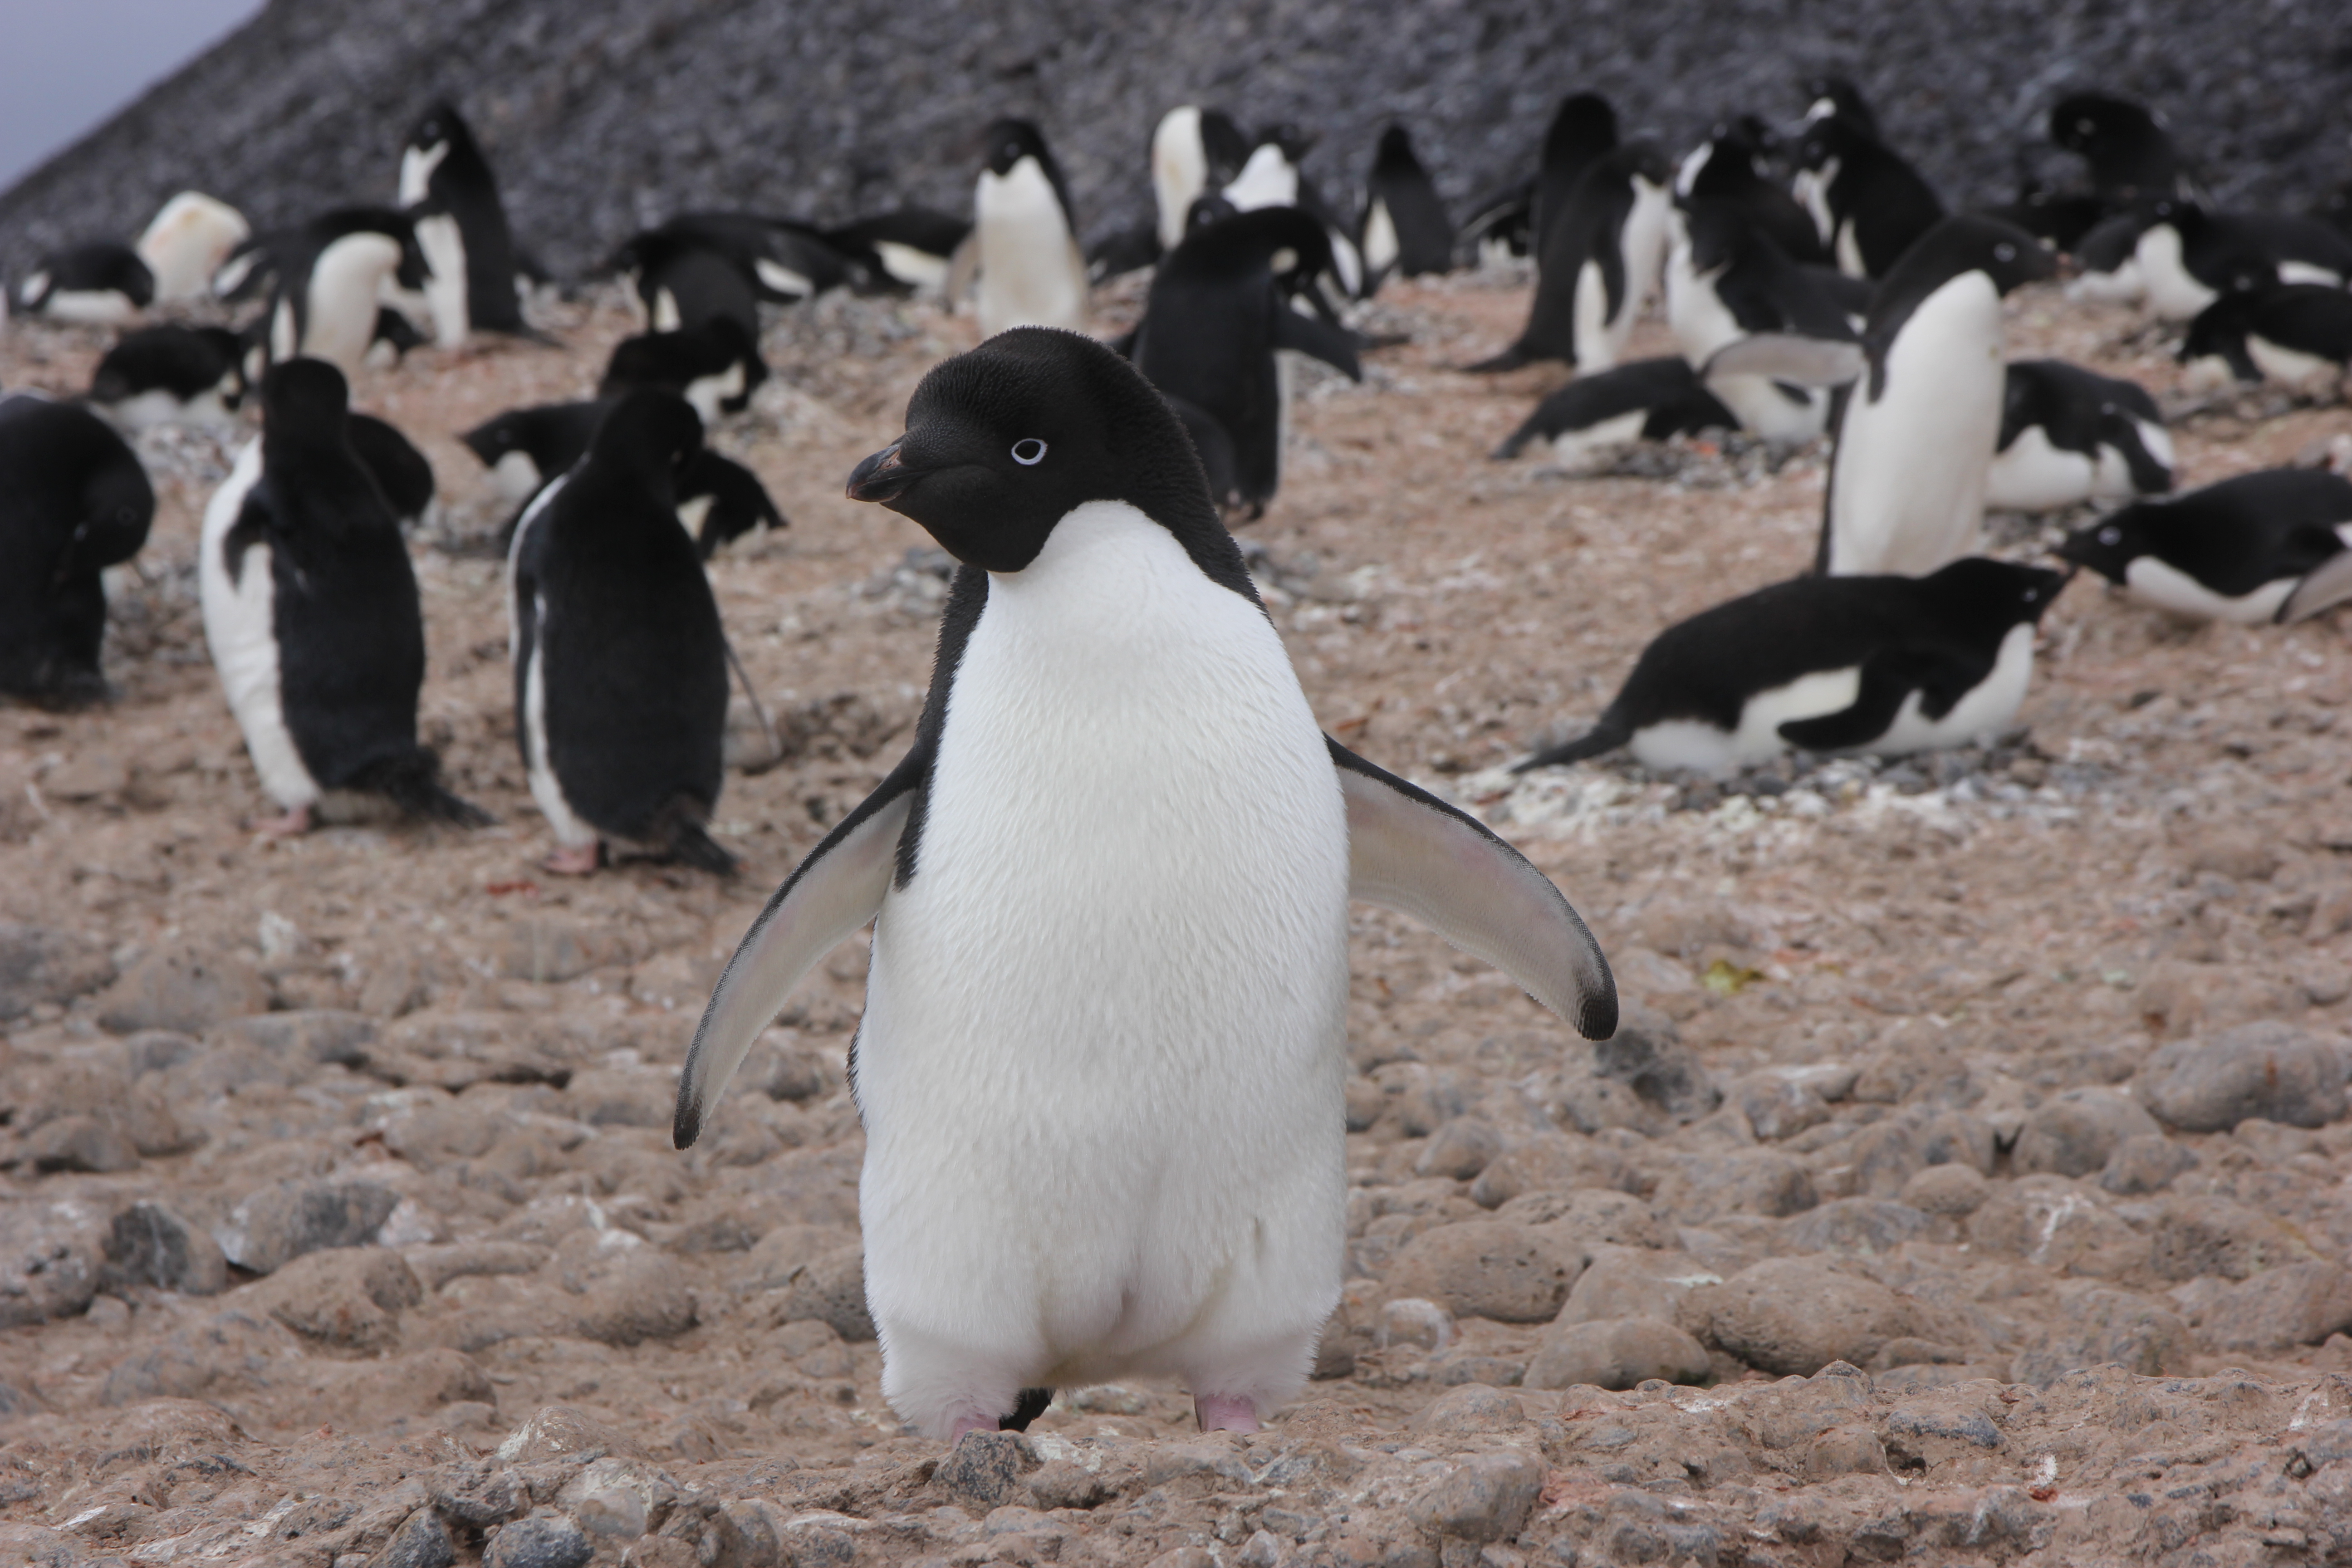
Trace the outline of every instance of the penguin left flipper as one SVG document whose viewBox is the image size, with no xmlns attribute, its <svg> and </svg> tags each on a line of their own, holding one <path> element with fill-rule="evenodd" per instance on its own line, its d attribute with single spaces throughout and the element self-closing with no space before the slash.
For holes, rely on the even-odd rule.
<svg viewBox="0 0 2352 1568">
<path fill-rule="evenodd" d="M 1786 721 L 1778 727 L 1780 737 L 1793 745 L 1809 751 L 1832 752 L 1865 745 L 1885 734 L 1894 724 L 1910 693 L 1926 688 L 1923 709 L 1934 706 L 1933 693 L 1945 683 L 1935 679 L 1948 663 L 1905 649 L 1889 649 L 1872 656 L 1863 664 L 1855 697 L 1847 708 L 1809 718 Z M 1974 679 L 1948 682 L 1963 691 L 1975 684 Z"/>
<path fill-rule="evenodd" d="M 1362 376 L 1354 334 L 1343 328 L 1286 308 L 1276 310 L 1275 347 L 1300 352 L 1333 366 L 1359 382 Z"/>
<path fill-rule="evenodd" d="M 1502 969 L 1539 1002 L 1593 1040 L 1609 1038 L 1617 1029 L 1618 1002 L 1609 964 L 1584 922 L 1551 881 L 1509 845 L 1467 814 L 1370 763 L 1326 736 L 1345 800 L 1350 854 L 1350 898 L 1389 908 L 1424 922 L 1455 946 Z"/>
<path fill-rule="evenodd" d="M 2352 599 L 2352 550 L 2347 550 L 2332 555 L 2307 574 L 2283 601 L 2273 618 L 2275 624 L 2286 625 L 2314 616 L 2337 605 Z"/>
<path fill-rule="evenodd" d="M 1701 380 L 1725 374 L 1759 375 L 1801 386 L 1825 388 L 1846 384 L 1857 380 L 1868 363 L 1861 343 L 1784 332 L 1757 332 L 1734 341 L 1713 353 L 1700 371 Z"/>
<path fill-rule="evenodd" d="M 674 1123 L 674 1146 L 683 1150 L 697 1141 L 706 1116 L 762 1029 L 766 1028 L 805 973 L 836 944 L 877 917 L 895 871 L 898 847 L 929 764 L 929 747 L 918 746 L 848 816 L 845 817 L 781 886 L 746 934 L 719 981 L 698 1028 L 681 1075 Z"/>
</svg>

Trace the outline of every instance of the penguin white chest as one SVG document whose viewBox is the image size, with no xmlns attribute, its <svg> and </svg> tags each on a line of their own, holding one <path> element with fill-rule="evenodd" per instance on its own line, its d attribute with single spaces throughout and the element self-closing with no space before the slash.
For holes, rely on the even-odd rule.
<svg viewBox="0 0 2352 1568">
<path fill-rule="evenodd" d="M 425 292 L 437 342 L 446 347 L 455 347 L 464 342 L 469 329 L 465 243 L 457 219 L 448 213 L 436 213 L 416 217 L 414 227 L 429 272 Z"/>
<path fill-rule="evenodd" d="M 401 256 L 399 242 L 382 233 L 362 230 L 336 239 L 319 253 L 309 278 L 299 353 L 333 363 L 349 376 L 355 375 L 363 363 L 373 334 L 380 289 L 399 266 Z"/>
<path fill-rule="evenodd" d="M 2134 256 L 2145 283 L 2147 305 L 2161 319 L 2179 321 L 2191 320 L 2220 296 L 2217 291 L 2199 279 L 2186 266 L 2180 233 L 2170 223 L 2161 223 L 2149 227 L 2139 238 Z"/>
<path fill-rule="evenodd" d="M 1019 1386 L 1230 1363 L 1261 1340 L 1297 1355 L 1337 1296 L 1344 1237 L 1343 1056 L 1349 850 L 1342 797 L 1330 759 L 1278 637 L 1256 605 L 1204 577 L 1171 533 L 1123 502 L 1087 502 L 1063 518 L 1028 569 L 996 578 L 956 667 L 919 823 L 912 880 L 887 892 L 877 922 L 856 1076 L 869 1141 L 861 1192 L 868 1293 L 887 1351 L 886 1394 L 919 1425 L 972 1394 L 968 1378 L 994 1372 Z"/>
<path fill-rule="evenodd" d="M 261 442 L 249 440 L 207 505 L 199 541 L 199 595 L 207 645 L 225 693 L 267 793 L 289 812 L 318 802 L 322 792 L 304 763 L 285 721 L 280 685 L 280 653 L 275 628 L 275 587 L 270 550 L 265 542 L 247 545 L 233 562 L 227 553 L 228 537 L 262 471 Z"/>
<path fill-rule="evenodd" d="M 1084 267 L 1055 187 L 1035 158 L 1023 157 L 1003 176 L 986 170 L 979 176 L 975 205 L 980 282 L 977 311 L 983 337 L 1023 324 L 1084 330 L 1087 287 Z"/>
</svg>

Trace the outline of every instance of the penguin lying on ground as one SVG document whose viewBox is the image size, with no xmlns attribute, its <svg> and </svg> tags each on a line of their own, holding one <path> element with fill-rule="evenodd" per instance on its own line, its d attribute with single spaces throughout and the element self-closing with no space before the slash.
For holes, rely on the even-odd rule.
<svg viewBox="0 0 2352 1568">
<path fill-rule="evenodd" d="M 637 334 L 616 342 L 597 391 L 598 398 L 611 398 L 635 387 L 663 390 L 684 396 L 706 426 L 715 425 L 722 413 L 740 413 L 749 406 L 751 396 L 771 375 L 753 337 L 730 317 L 711 318 L 698 328 Z"/>
<path fill-rule="evenodd" d="M 1204 1428 L 1250 1431 L 1301 1386 L 1344 1277 L 1346 1157 L 1342 1101 L 1350 897 L 1404 910 L 1507 971 L 1591 1038 L 1613 1032 L 1618 1005 L 1605 960 L 1557 889 L 1481 824 L 1325 738 L 1174 417 L 1143 378 L 1106 347 L 1077 334 L 1024 329 L 935 366 L 910 399 L 906 434 L 854 470 L 848 492 L 912 517 L 960 562 L 914 748 L 771 899 L 719 982 L 680 1079 L 674 1141 L 689 1146 L 710 1122 L 730 1077 L 806 971 L 869 920 L 876 933 L 854 1071 L 867 1140 L 861 1186 L 867 1298 L 884 1345 L 883 1392 L 900 1416 L 934 1439 L 1030 1421 L 1059 1387 L 1144 1374 L 1181 1376 Z"/>
<path fill-rule="evenodd" d="M 976 309 L 982 335 L 987 338 L 1013 326 L 1031 324 L 1082 329 L 1086 321 L 1089 288 L 1088 268 L 1076 239 L 1077 226 L 1064 174 L 1037 128 L 1027 121 L 1006 119 L 994 121 L 985 132 L 986 154 L 974 194 L 974 262 L 979 271 Z"/>
<path fill-rule="evenodd" d="M 1739 427 L 1739 418 L 1705 386 L 1685 360 L 1671 356 L 1638 361 L 1577 377 L 1544 398 L 1519 428 L 1490 455 L 1496 460 L 1516 458 L 1532 440 L 1549 440 L 1558 461 L 1575 462 L 1601 448 L 1635 440 L 1662 440 L 1675 435 Z"/>
<path fill-rule="evenodd" d="M 154 300 L 156 290 L 152 273 L 131 247 L 115 241 L 91 241 L 47 255 L 17 288 L 15 303 L 21 311 L 61 321 L 95 324 L 114 324 L 131 320 Z"/>
<path fill-rule="evenodd" d="M 910 205 L 823 231 L 822 238 L 835 250 L 863 266 L 872 279 L 933 295 L 943 293 L 955 254 L 971 233 L 971 221 L 925 207 Z"/>
<path fill-rule="evenodd" d="M 2300 619 L 2352 595 L 2351 574 L 2330 570 L 2352 541 L 2352 481 L 2325 470 L 2290 468 L 2246 474 L 2170 499 L 2138 501 L 2071 534 L 2057 552 L 2063 558 L 2092 569 L 2141 601 L 2182 616 L 2248 624 Z"/>
<path fill-rule="evenodd" d="M 1433 181 L 1413 153 L 1410 133 L 1402 124 L 1391 124 L 1383 131 L 1367 182 L 1365 200 L 1359 226 L 1368 295 L 1392 272 L 1409 278 L 1445 272 L 1451 268 L 1455 238 L 1454 227 Z"/>
<path fill-rule="evenodd" d="M 113 429 L 87 409 L 30 394 L 0 397 L 0 692 L 49 708 L 68 709 L 101 700 L 109 693 L 100 668 L 107 610 L 101 570 L 134 557 L 147 537 L 155 505 L 152 487 L 136 456 Z"/>
<path fill-rule="evenodd" d="M 2077 273 L 2063 285 L 2067 300 L 2137 304 L 2146 300 L 2147 285 L 2137 250 L 2138 240 L 2149 219 L 2144 212 L 2132 211 L 2104 216 L 2089 229 L 2073 249 Z"/>
<path fill-rule="evenodd" d="M 2030 682 L 2036 625 L 2067 579 L 2047 569 L 1971 556 L 1924 576 L 1808 577 L 1774 584 L 1701 613 L 1665 630 L 1645 648 L 1622 688 L 1588 734 L 1526 759 L 1513 772 L 1578 762 L 1626 746 L 1645 767 L 1725 775 L 1795 748 L 1897 754 L 1986 740 L 2009 727 Z"/>
<path fill-rule="evenodd" d="M 429 109 L 409 133 L 403 151 L 399 184 L 399 204 L 409 217 L 430 274 L 425 287 L 436 338 L 443 346 L 457 346 L 476 330 L 521 334 L 531 331 L 521 316 L 514 247 L 495 177 L 463 116 L 445 100 Z"/>
<path fill-rule="evenodd" d="M 199 587 L 207 644 L 261 781 L 285 815 L 256 825 L 275 835 L 305 832 L 314 820 L 355 821 L 384 812 L 475 827 L 492 818 L 442 787 L 438 757 L 415 739 L 415 717 L 426 658 L 417 586 L 397 521 L 351 438 L 345 379 L 331 363 L 299 357 L 273 367 L 260 384 L 264 434 L 246 447 L 205 510 L 200 544 Z"/>
<path fill-rule="evenodd" d="M 1986 474 L 1984 502 L 1989 509 L 2034 512 L 2054 510 L 2091 501 L 2112 504 L 2141 494 L 2162 494 L 2172 489 L 2173 447 L 2154 398 L 2136 382 L 2105 377 L 2060 360 L 2015 362 L 2006 368 L 1998 447 Z"/>
<path fill-rule="evenodd" d="M 246 387 L 243 372 L 244 342 L 236 332 L 218 327 L 191 327 L 173 324 L 142 329 L 125 334 L 101 357 L 93 374 L 87 401 L 123 428 L 134 430 L 166 423 L 197 424 L 216 427 L 231 426 Z"/>
<path fill-rule="evenodd" d="M 1878 287 L 1864 338 L 1868 368 L 1840 396 L 1817 567 L 1826 574 L 1927 574 L 1978 551 L 1989 468 L 1998 444 L 2005 402 L 2001 297 L 2015 286 L 2055 272 L 2055 259 L 2032 237 L 2011 226 L 1974 214 L 1948 217 L 1913 246 Z"/>
<path fill-rule="evenodd" d="M 155 303 L 174 302 L 205 297 L 216 268 L 252 234 L 249 224 L 236 209 L 201 192 L 182 191 L 164 204 L 132 247 L 153 278 Z"/>
<path fill-rule="evenodd" d="M 759 332 L 758 302 L 793 304 L 856 280 L 850 262 L 813 227 L 790 220 L 734 212 L 697 212 L 679 215 L 625 241 L 614 251 L 609 265 L 625 277 L 652 331 L 693 330 L 721 315 L 736 320 L 753 337 Z"/>
<path fill-rule="evenodd" d="M 2214 213 L 2191 202 L 2165 200 L 2146 207 L 2134 252 L 2149 309 L 2162 320 L 2190 321 L 2222 294 L 2282 283 L 2317 283 L 2340 289 L 2352 275 L 2352 237 L 2316 219 L 2281 215 Z"/>
<path fill-rule="evenodd" d="M 2191 384 L 2211 387 L 2240 382 L 2275 381 L 2291 387 L 2315 388 L 2335 384 L 2352 363 L 2352 291 L 2318 283 L 2275 284 L 2221 295 L 2193 320 L 2178 358 L 2189 367 Z"/>
<path fill-rule="evenodd" d="M 613 400 L 545 405 L 509 411 L 459 437 L 491 471 L 495 489 L 508 500 L 524 507 L 542 488 L 571 468 L 585 454 Z M 675 478 L 678 519 L 706 561 L 722 545 L 758 528 L 782 529 L 789 526 L 755 473 L 705 446 L 689 458 Z M 501 541 L 509 545 L 521 511 L 504 529 Z"/>
<path fill-rule="evenodd" d="M 1587 372 L 1606 370 L 1616 363 L 1637 316 L 1660 286 L 1671 226 L 1670 166 L 1662 153 L 1646 142 L 1618 147 L 1587 164 L 1572 189 L 1548 219 L 1537 253 L 1538 279 L 1528 321 L 1513 344 L 1497 355 L 1465 367 L 1470 372 L 1507 371 L 1539 360 L 1559 360 Z"/>
<path fill-rule="evenodd" d="M 726 644 L 715 600 L 693 544 L 677 526 L 675 473 L 701 445 L 701 424 L 681 398 L 643 388 L 622 396 L 599 426 L 585 459 L 548 487 L 520 521 L 509 556 L 509 605 L 517 731 L 532 795 L 553 831 L 558 847 L 542 864 L 564 875 L 593 872 L 607 841 L 729 875 L 737 861 L 704 830 L 723 784 L 722 749 L 729 695 Z"/>
</svg>

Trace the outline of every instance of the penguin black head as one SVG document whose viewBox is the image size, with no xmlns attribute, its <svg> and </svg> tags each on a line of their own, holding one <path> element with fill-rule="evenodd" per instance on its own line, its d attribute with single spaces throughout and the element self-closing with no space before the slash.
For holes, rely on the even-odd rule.
<svg viewBox="0 0 2352 1568">
<path fill-rule="evenodd" d="M 2148 526 L 2148 506 L 2165 503 L 2136 503 L 2069 534 L 2054 552 L 2060 558 L 2095 572 L 2112 583 L 2124 584 L 2131 562 L 2149 552 L 2156 547 Z"/>
<path fill-rule="evenodd" d="M 1931 256 L 1939 273 L 1948 278 L 1971 269 L 1984 272 L 2001 294 L 2025 283 L 2054 277 L 2057 258 L 2040 240 L 2021 227 L 2000 219 L 1975 214 L 1961 214 L 1944 219 L 1914 244 L 1924 263 Z"/>
<path fill-rule="evenodd" d="M 1297 165 L 1315 144 L 1317 139 L 1294 122 L 1283 121 L 1262 127 L 1257 132 L 1253 148 L 1273 145 L 1278 149 L 1286 160 L 1294 166 Z"/>
<path fill-rule="evenodd" d="M 1568 95 L 1558 106 L 1547 130 L 1542 162 L 1548 167 L 1564 161 L 1587 162 L 1615 148 L 1619 138 L 1618 120 L 1612 105 L 1601 95 L 1588 91 Z"/>
<path fill-rule="evenodd" d="M 1377 147 L 1374 168 L 1376 174 L 1386 172 L 1402 173 L 1421 168 L 1409 132 L 1402 124 L 1391 123 L 1382 132 Z"/>
<path fill-rule="evenodd" d="M 1093 500 L 1126 501 L 1175 533 L 1196 556 L 1221 539 L 1224 554 L 1235 551 L 1212 503 L 1202 469 L 1181 424 L 1155 390 L 1128 362 L 1092 338 L 1065 331 L 1027 326 L 1008 331 L 931 369 L 909 400 L 905 435 L 856 466 L 847 483 L 849 499 L 878 502 L 919 522 L 957 560 L 996 573 L 1018 573 L 1035 560 L 1056 523 L 1075 508 Z"/>
<path fill-rule="evenodd" d="M 1235 217 L 1238 210 L 1219 192 L 1212 190 L 1194 199 L 1186 212 L 1185 231 L 1187 237 Z"/>
<path fill-rule="evenodd" d="M 1921 585 L 1957 617 L 1978 622 L 1995 629 L 2038 623 L 2070 579 L 2072 573 L 1984 557 L 1964 557 L 1921 579 Z"/>
<path fill-rule="evenodd" d="M 447 146 L 450 156 L 460 156 L 476 151 L 469 127 L 453 104 L 445 100 L 434 103 L 419 120 L 407 137 L 405 147 L 429 155 L 436 147 Z"/>
<path fill-rule="evenodd" d="M 344 429 L 349 404 L 348 383 L 340 369 L 324 360 L 297 356 L 271 366 L 261 381 L 260 398 L 264 424 L 265 453 L 270 446 L 341 439 Z"/>
<path fill-rule="evenodd" d="M 1024 157 L 1034 158 L 1044 167 L 1053 162 L 1039 129 L 1030 121 L 1004 117 L 992 122 L 983 133 L 985 168 L 1001 178 L 1007 175 Z"/>
<path fill-rule="evenodd" d="M 1848 77 L 1833 73 L 1810 76 L 1801 80 L 1801 90 L 1807 103 L 1806 121 L 1809 125 L 1828 119 L 1843 120 L 1872 140 L 1881 139 L 1877 121 L 1856 84 Z"/>
</svg>

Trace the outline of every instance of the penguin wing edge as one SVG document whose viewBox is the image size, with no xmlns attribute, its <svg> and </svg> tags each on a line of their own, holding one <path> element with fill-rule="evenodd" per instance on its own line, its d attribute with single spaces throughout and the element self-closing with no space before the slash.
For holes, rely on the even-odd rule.
<svg viewBox="0 0 2352 1568">
<path fill-rule="evenodd" d="M 1554 884 L 1508 844 L 1459 809 L 1365 761 L 1326 736 L 1346 803 L 1350 850 L 1350 897 L 1404 913 L 1430 926 L 1454 945 L 1506 971 L 1536 1000 L 1592 1039 L 1606 1039 L 1616 1031 L 1618 1002 L 1610 966 L 1588 928 Z"/>
<path fill-rule="evenodd" d="M 900 839 L 911 815 L 923 769 L 902 763 L 856 811 L 843 820 L 792 874 L 765 906 L 726 967 L 701 1019 L 680 1079 L 673 1131 L 675 1147 L 684 1150 L 697 1140 L 709 1113 L 761 1030 L 767 1026 L 807 972 L 838 942 L 876 918 L 894 875 Z"/>
<path fill-rule="evenodd" d="M 2333 555 L 2307 574 L 2282 603 L 2274 617 L 2275 624 L 2285 625 L 2305 619 L 2352 598 L 2352 549 Z"/>
<path fill-rule="evenodd" d="M 1701 380 L 1727 374 L 1759 375 L 1805 387 L 1826 388 L 1849 384 L 1858 379 L 1867 362 L 1861 343 L 1781 332 L 1757 332 L 1730 342 L 1712 354 L 1700 371 Z"/>
</svg>

